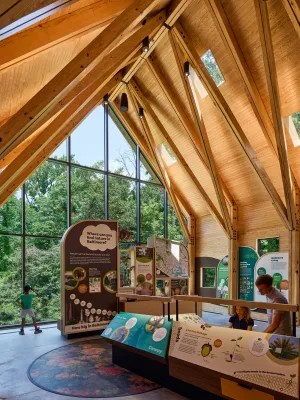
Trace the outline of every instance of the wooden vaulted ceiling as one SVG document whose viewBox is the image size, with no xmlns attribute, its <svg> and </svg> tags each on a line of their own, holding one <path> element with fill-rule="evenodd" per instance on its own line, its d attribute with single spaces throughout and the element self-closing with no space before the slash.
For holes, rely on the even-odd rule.
<svg viewBox="0 0 300 400">
<path fill-rule="evenodd" d="M 290 229 L 294 227 L 294 194 L 300 184 L 300 147 L 294 147 L 290 137 L 282 122 L 283 118 L 300 111 L 300 0 L 155 0 L 123 0 L 31 1 L 33 9 L 20 8 L 24 0 L 11 3 L 7 10 L 0 8 L 0 79 L 2 95 L 0 99 L 0 203 L 3 204 L 10 194 L 37 168 L 96 105 L 100 104 L 105 93 L 110 93 L 110 103 L 150 160 L 166 186 L 180 218 L 180 209 L 199 217 L 211 214 L 227 234 L 231 237 L 230 208 L 235 203 L 244 210 L 253 209 L 259 204 L 264 205 L 269 219 Z M 183 74 L 182 68 L 185 61 L 189 61 L 210 95 L 196 102 L 189 81 Z M 216 87 L 199 59 L 208 49 L 212 50 L 225 80 L 221 86 Z M 166 142 L 176 158 L 176 162 L 168 166 L 162 157 L 159 146 Z M 124 114 L 119 111 L 121 92 L 127 92 L 129 100 L 129 112 Z M 141 43 L 144 36 L 150 36 L 150 51 L 142 54 Z M 24 25 L 24 18 L 29 20 L 34 10 L 36 19 Z M 137 111 L 141 106 L 144 110 L 144 118 L 139 118 Z M 14 21 L 13 29 L 4 28 Z M 19 5 L 14 14 L 14 3 Z M 43 13 L 37 11 L 46 5 Z"/>
</svg>

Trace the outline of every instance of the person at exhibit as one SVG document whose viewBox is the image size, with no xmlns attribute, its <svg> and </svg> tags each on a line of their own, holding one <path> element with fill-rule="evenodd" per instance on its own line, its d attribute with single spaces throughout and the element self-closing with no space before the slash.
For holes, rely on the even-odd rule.
<svg viewBox="0 0 300 400">
<path fill-rule="evenodd" d="M 234 315 L 230 317 L 229 322 L 229 328 L 245 330 L 250 330 L 251 332 L 254 325 L 254 322 L 250 314 L 250 310 L 248 307 L 244 307 L 236 306 Z"/>
<path fill-rule="evenodd" d="M 267 333 L 272 333 L 282 335 L 292 336 L 290 312 L 286 311 L 272 310 L 267 310 L 268 318 L 268 326 L 264 332 Z M 277 289 L 273 285 L 273 280 L 272 276 L 266 274 L 258 277 L 255 283 L 261 295 L 265 295 L 268 303 L 277 303 L 288 304 L 286 297 Z"/>
<path fill-rule="evenodd" d="M 20 335 L 24 335 L 25 334 L 24 329 L 26 320 L 26 316 L 28 315 L 32 317 L 32 321 L 35 328 L 34 334 L 38 334 L 42 332 L 42 331 L 37 325 L 36 320 L 35 313 L 32 307 L 32 302 L 35 297 L 40 297 L 40 295 L 32 288 L 28 285 L 24 285 L 24 293 L 20 295 L 17 301 L 16 300 L 17 304 L 21 307 L 21 328 L 19 333 Z M 29 293 L 31 291 L 35 293 Z"/>
</svg>

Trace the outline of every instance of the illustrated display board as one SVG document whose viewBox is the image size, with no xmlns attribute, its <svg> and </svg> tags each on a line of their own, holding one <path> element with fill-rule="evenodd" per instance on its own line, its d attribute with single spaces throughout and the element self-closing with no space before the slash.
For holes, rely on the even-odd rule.
<svg viewBox="0 0 300 400">
<path fill-rule="evenodd" d="M 154 249 L 149 247 L 141 246 L 136 246 L 135 249 L 135 266 L 136 294 L 143 295 L 154 295 Z"/>
<path fill-rule="evenodd" d="M 175 293 L 188 294 L 189 263 L 189 258 L 188 249 L 181 243 L 165 239 L 155 237 L 151 237 L 148 241 L 148 246 L 153 246 L 155 249 L 155 261 L 156 295 L 160 296 L 170 295 L 170 292 L 174 294 Z"/>
<path fill-rule="evenodd" d="M 229 267 L 228 263 L 229 259 L 226 255 L 219 263 L 217 267 L 217 293 L 216 297 L 219 298 L 228 299 L 229 294 L 228 289 L 228 285 Z"/>
<path fill-rule="evenodd" d="M 169 351 L 169 356 L 178 359 L 178 363 L 182 360 L 224 374 L 282 393 L 298 399 L 299 393 L 299 350 L 300 342 L 299 338 L 267 334 L 263 333 L 196 324 L 189 324 L 182 322 L 174 322 Z"/>
<path fill-rule="evenodd" d="M 116 302 L 118 258 L 118 222 L 110 221 L 89 220 L 80 222 L 70 227 L 65 234 L 62 240 L 62 258 L 61 281 L 62 300 L 61 302 L 62 314 L 61 329 L 63 334 L 69 334 L 102 329 L 106 327 L 107 325 L 116 314 Z"/>
<path fill-rule="evenodd" d="M 254 271 L 255 265 L 258 259 L 258 256 L 255 250 L 251 247 L 241 246 L 239 249 L 239 298 L 243 300 L 250 301 L 254 301 L 254 286 L 255 282 L 254 275 Z"/>
<path fill-rule="evenodd" d="M 119 251 L 119 255 L 120 263 L 119 261 L 120 269 L 120 280 L 119 285 L 120 285 L 119 289 L 122 290 L 122 288 L 130 288 L 134 289 L 135 285 L 134 260 L 132 258 L 132 254 L 135 250 L 125 249 L 120 249 Z"/>
<path fill-rule="evenodd" d="M 262 256 L 257 262 L 255 266 L 255 280 L 259 275 L 268 274 L 273 277 L 273 285 L 284 294 L 287 299 L 288 299 L 289 282 L 288 278 L 288 274 L 289 256 L 288 252 L 274 252 L 272 253 L 268 253 Z M 266 296 L 261 295 L 256 288 L 254 297 L 255 301 L 259 301 L 266 302 Z"/>
<path fill-rule="evenodd" d="M 102 334 L 103 337 L 108 338 L 113 341 L 119 342 L 135 348 L 155 355 L 159 357 L 166 357 L 173 323 L 172 321 L 168 321 L 167 317 L 138 314 L 122 312 L 116 315 Z"/>
</svg>

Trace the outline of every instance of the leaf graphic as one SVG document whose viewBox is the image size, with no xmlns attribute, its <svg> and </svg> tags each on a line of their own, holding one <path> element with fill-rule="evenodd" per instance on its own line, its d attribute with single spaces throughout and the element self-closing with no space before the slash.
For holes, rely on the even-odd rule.
<svg viewBox="0 0 300 400">
<path fill-rule="evenodd" d="M 244 337 L 240 337 L 236 340 L 240 340 Z"/>
<path fill-rule="evenodd" d="M 230 340 L 235 342 L 236 340 L 237 339 L 232 339 Z"/>
</svg>

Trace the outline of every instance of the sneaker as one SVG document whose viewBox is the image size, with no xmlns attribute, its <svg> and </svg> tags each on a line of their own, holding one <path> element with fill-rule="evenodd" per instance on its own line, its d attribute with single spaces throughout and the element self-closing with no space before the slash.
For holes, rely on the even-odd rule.
<svg viewBox="0 0 300 400">
<path fill-rule="evenodd" d="M 19 334 L 20 335 L 25 335 L 24 330 L 25 329 L 20 329 Z"/>
<path fill-rule="evenodd" d="M 36 328 L 38 329 L 35 329 L 34 334 L 38 334 L 43 332 L 42 331 L 40 328 Z"/>
</svg>

